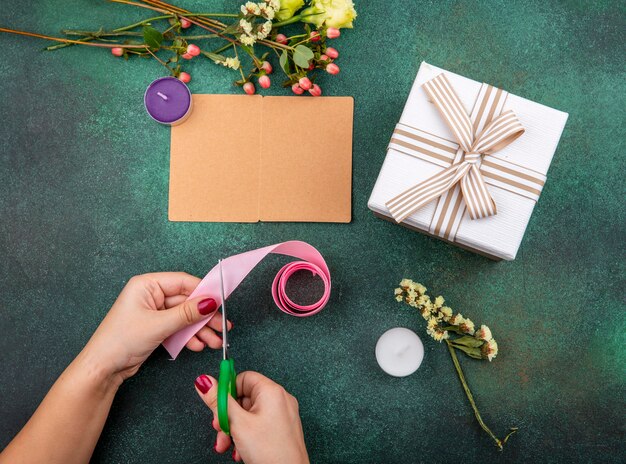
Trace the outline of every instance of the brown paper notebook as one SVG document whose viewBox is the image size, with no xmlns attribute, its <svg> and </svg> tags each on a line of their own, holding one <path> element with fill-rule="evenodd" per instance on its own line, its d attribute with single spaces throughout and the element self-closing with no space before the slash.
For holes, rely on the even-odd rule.
<svg viewBox="0 0 626 464">
<path fill-rule="evenodd" d="M 351 208 L 353 99 L 349 97 L 271 97 L 236 95 L 193 95 L 193 112 L 185 122 L 171 129 L 170 185 L 169 190 L 169 220 L 176 221 L 229 222 L 284 221 L 315 222 L 351 222 Z"/>
</svg>

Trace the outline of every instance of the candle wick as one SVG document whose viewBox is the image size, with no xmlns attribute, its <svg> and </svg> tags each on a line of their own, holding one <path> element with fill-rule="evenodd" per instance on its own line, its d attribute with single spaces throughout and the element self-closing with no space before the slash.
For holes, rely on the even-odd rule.
<svg viewBox="0 0 626 464">
<path fill-rule="evenodd" d="M 157 92 L 157 95 L 161 97 L 162 99 L 167 101 L 168 99 L 167 95 L 166 95 L 161 92 Z"/>
</svg>

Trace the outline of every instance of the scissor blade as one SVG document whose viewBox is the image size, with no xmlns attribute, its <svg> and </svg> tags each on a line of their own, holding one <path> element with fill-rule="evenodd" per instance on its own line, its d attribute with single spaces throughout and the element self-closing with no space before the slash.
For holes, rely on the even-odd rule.
<svg viewBox="0 0 626 464">
<path fill-rule="evenodd" d="M 228 345 L 227 322 L 227 318 L 225 298 L 224 282 L 222 264 L 222 260 L 219 260 L 218 265 L 219 266 L 220 282 L 221 309 L 222 315 L 222 337 L 223 341 L 222 345 L 223 351 L 223 359 L 228 359 Z"/>
</svg>

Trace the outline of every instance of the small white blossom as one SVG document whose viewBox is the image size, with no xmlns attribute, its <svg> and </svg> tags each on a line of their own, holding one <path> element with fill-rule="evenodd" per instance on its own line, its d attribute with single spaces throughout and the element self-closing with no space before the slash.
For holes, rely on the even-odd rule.
<svg viewBox="0 0 626 464">
<path fill-rule="evenodd" d="M 267 5 L 261 5 L 260 8 L 260 15 L 269 20 L 273 19 L 275 15 L 275 10 L 269 6 Z"/>
<path fill-rule="evenodd" d="M 247 14 L 258 15 L 260 14 L 260 9 L 259 5 L 253 2 L 249 1 L 244 5 L 240 7 L 243 14 Z"/>
<path fill-rule="evenodd" d="M 254 37 L 246 35 L 241 35 L 239 39 L 240 42 L 244 45 L 250 46 L 256 43 L 256 39 Z"/>
<path fill-rule="evenodd" d="M 280 0 L 270 0 L 266 2 L 273 10 L 278 11 L 280 8 Z"/>
<path fill-rule="evenodd" d="M 482 345 L 481 350 L 483 357 L 490 361 L 497 356 L 498 352 L 498 347 L 497 343 L 495 339 L 491 339 Z"/>
<path fill-rule="evenodd" d="M 246 34 L 250 34 L 252 31 L 252 24 L 246 20 L 245 19 L 241 19 L 239 23 L 239 24 L 242 29 Z"/>
<path fill-rule="evenodd" d="M 492 335 L 491 331 L 488 326 L 484 325 L 481 325 L 480 329 L 475 333 L 475 337 L 478 339 L 488 341 L 492 339 Z"/>
</svg>

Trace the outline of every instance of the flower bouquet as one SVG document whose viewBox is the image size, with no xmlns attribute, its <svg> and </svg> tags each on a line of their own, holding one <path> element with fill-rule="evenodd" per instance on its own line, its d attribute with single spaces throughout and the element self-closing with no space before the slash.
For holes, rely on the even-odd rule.
<svg viewBox="0 0 626 464">
<path fill-rule="evenodd" d="M 156 14 L 144 20 L 111 30 L 101 28 L 97 31 L 63 30 L 64 37 L 53 37 L 30 32 L 0 27 L 0 32 L 16 34 L 60 42 L 45 49 L 52 50 L 78 45 L 109 49 L 113 56 L 122 58 L 141 57 L 154 59 L 172 75 L 187 83 L 191 81 L 191 75 L 183 70 L 185 61 L 203 57 L 216 64 L 239 71 L 241 77 L 234 82 L 248 94 L 256 93 L 255 82 L 262 88 L 270 88 L 273 67 L 268 58 L 273 53 L 286 77 L 281 85 L 290 88 L 295 95 L 307 93 L 319 97 L 323 91 L 315 81 L 319 71 L 335 75 L 341 71 L 335 61 L 339 55 L 338 49 L 328 46 L 327 41 L 339 37 L 341 28 L 351 28 L 357 15 L 352 0 L 265 0 L 257 2 L 247 1 L 236 13 L 216 13 L 192 12 L 160 0 L 108 0 L 112 2 L 150 10 Z M 299 24 L 303 27 L 296 32 L 288 34 L 280 32 L 282 27 Z M 249 66 L 244 72 L 243 56 L 248 57 Z M 190 30 L 202 29 L 201 34 L 189 34 Z"/>
</svg>

